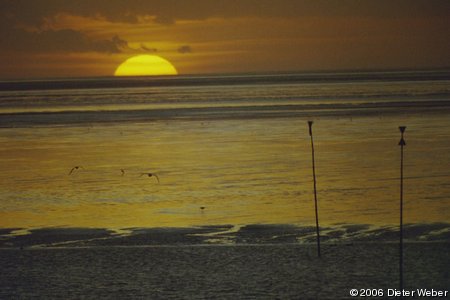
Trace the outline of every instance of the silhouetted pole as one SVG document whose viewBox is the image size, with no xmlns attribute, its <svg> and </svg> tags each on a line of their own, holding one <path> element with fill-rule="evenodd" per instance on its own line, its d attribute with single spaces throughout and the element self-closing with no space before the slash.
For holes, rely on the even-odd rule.
<svg viewBox="0 0 450 300">
<path fill-rule="evenodd" d="M 399 127 L 401 134 L 401 138 L 399 144 L 401 148 L 401 154 L 400 177 L 400 227 L 399 260 L 399 270 L 400 280 L 399 278 L 400 284 L 400 291 L 403 295 L 403 239 L 403 159 L 403 149 L 406 144 L 405 140 L 404 139 L 404 134 L 406 127 L 407 126 L 401 126 Z"/>
<path fill-rule="evenodd" d="M 312 131 L 312 127 L 313 121 L 308 121 L 309 129 L 309 133 L 311 141 L 312 156 L 312 160 L 313 180 L 314 190 L 315 210 L 316 225 L 317 243 L 317 249 L 319 259 L 321 257 L 320 246 L 320 235 L 319 230 L 318 211 L 317 194 L 316 185 L 315 164 L 315 158 L 314 147 Z"/>
</svg>

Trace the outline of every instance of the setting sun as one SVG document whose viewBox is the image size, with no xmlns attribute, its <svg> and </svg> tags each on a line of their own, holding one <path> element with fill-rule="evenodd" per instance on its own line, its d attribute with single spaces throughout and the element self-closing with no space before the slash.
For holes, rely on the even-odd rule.
<svg viewBox="0 0 450 300">
<path fill-rule="evenodd" d="M 168 61 L 158 56 L 152 55 L 138 55 L 130 58 L 123 62 L 116 70 L 114 74 L 116 76 L 146 76 L 169 75 L 177 75 L 178 73 L 174 66 Z"/>
</svg>

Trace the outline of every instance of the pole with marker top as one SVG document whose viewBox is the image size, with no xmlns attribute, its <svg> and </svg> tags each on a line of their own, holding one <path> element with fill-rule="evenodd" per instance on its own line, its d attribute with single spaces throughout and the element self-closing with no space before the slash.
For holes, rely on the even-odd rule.
<svg viewBox="0 0 450 300">
<path fill-rule="evenodd" d="M 311 138 L 312 159 L 313 180 L 314 191 L 315 211 L 316 225 L 317 245 L 317 251 L 319 259 L 321 257 L 320 244 L 320 234 L 319 229 L 318 210 L 317 195 L 316 184 L 315 163 L 314 145 L 313 140 L 312 127 L 313 121 L 308 121 L 310 140 Z"/>
<path fill-rule="evenodd" d="M 403 290 L 403 164 L 404 160 L 403 149 L 406 144 L 405 140 L 404 139 L 404 133 L 406 129 L 406 126 L 400 126 L 399 129 L 401 133 L 401 138 L 399 144 L 401 148 L 400 172 L 400 221 L 399 244 L 399 273 L 400 277 L 399 279 L 400 289 L 401 294 Z"/>
</svg>

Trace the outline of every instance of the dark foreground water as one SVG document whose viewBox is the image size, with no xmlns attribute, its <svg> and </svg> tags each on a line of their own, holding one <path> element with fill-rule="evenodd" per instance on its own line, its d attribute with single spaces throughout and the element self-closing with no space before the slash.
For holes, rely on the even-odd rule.
<svg viewBox="0 0 450 300">
<path fill-rule="evenodd" d="M 322 258 L 317 258 L 314 227 L 308 226 L 254 224 L 243 226 L 222 225 L 185 228 L 131 228 L 116 232 L 105 229 L 71 228 L 47 228 L 25 231 L 10 229 L 0 230 L 0 299 L 241 299 L 338 299 L 349 298 L 351 289 L 376 291 L 388 295 L 389 290 L 399 289 L 399 267 L 398 228 L 394 226 L 372 226 L 361 224 L 340 224 L 321 228 Z M 449 290 L 450 261 L 449 224 L 445 223 L 407 224 L 404 228 L 405 247 L 404 252 L 404 289 L 410 291 L 420 289 Z"/>
<path fill-rule="evenodd" d="M 398 289 L 398 246 L 391 243 L 354 243 L 356 244 L 323 245 L 323 259 L 316 258 L 316 249 L 313 244 L 305 245 L 286 244 L 207 246 L 165 246 L 121 247 L 116 246 L 77 248 L 19 249 L 0 250 L 0 261 L 2 266 L 0 298 L 5 299 L 182 299 L 335 299 L 350 298 L 349 291 L 353 289 L 382 289 L 386 296 L 389 289 Z M 405 289 L 410 290 L 424 289 L 449 290 L 450 244 L 446 243 L 411 243 L 405 245 Z"/>
</svg>

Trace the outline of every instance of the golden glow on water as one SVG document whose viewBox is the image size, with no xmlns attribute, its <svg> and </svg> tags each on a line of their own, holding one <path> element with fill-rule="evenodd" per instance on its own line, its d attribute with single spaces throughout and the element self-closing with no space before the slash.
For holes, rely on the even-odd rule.
<svg viewBox="0 0 450 300">
<path fill-rule="evenodd" d="M 107 125 L 0 129 L 0 161 L 2 168 L 0 175 L 0 227 L 46 227 L 53 226 L 122 228 L 133 227 L 185 226 L 219 224 L 282 223 L 310 224 L 314 223 L 310 151 L 306 119 L 255 119 L 251 120 L 167 121 Z M 314 124 L 316 148 L 320 224 L 348 223 L 395 224 L 398 220 L 398 124 L 407 124 L 405 158 L 405 223 L 448 221 L 449 193 L 450 138 L 448 117 L 444 114 L 430 117 L 391 118 L 319 119 Z M 160 185 L 152 178 L 138 175 L 144 172 L 155 172 L 161 180 Z M 68 176 L 69 171 L 76 164 L 85 167 Z M 125 175 L 121 177 L 120 169 L 125 169 Z"/>
</svg>

